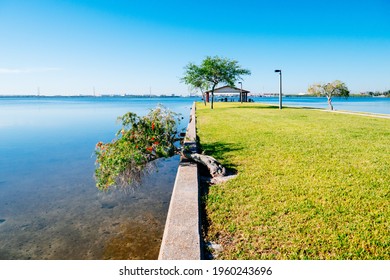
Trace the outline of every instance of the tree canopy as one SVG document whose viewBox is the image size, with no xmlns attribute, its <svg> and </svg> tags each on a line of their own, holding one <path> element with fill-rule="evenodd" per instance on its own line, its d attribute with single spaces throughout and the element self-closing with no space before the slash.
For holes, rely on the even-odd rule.
<svg viewBox="0 0 390 280">
<path fill-rule="evenodd" d="M 196 64 L 189 63 L 186 67 L 186 75 L 181 79 L 182 81 L 183 82 L 191 87 L 191 89 L 202 91 L 201 92 L 204 102 L 205 106 L 206 104 L 205 91 L 207 91 L 210 87 L 210 82 L 206 81 L 201 75 L 202 71 L 199 66 L 195 65 Z"/>
<path fill-rule="evenodd" d="M 319 96 L 323 96 L 327 97 L 329 108 L 331 110 L 333 110 L 332 97 L 343 97 L 348 98 L 350 92 L 344 82 L 337 80 L 334 81 L 329 83 L 321 84 L 314 84 L 310 86 L 309 85 L 308 92 L 311 94 Z"/>
<path fill-rule="evenodd" d="M 199 66 L 195 64 L 190 63 L 185 66 L 185 71 L 184 76 L 181 80 L 185 83 L 193 87 L 201 90 L 203 95 L 204 90 L 207 90 L 211 88 L 211 108 L 213 108 L 214 92 L 215 88 L 218 84 L 223 83 L 233 87 L 236 81 L 241 80 L 243 75 L 249 75 L 251 74 L 250 70 L 241 68 L 241 67 L 236 60 L 231 60 L 226 58 L 222 58 L 217 56 L 212 57 L 208 56 L 202 62 Z"/>
</svg>

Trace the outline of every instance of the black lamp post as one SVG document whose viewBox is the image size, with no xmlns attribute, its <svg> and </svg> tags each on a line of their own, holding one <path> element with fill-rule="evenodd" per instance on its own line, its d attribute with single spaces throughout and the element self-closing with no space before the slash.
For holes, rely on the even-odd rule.
<svg viewBox="0 0 390 280">
<path fill-rule="evenodd" d="M 280 86 L 279 93 L 279 109 L 282 109 L 282 70 L 275 70 L 276 73 L 279 73 L 280 77 L 279 86 Z"/>
<path fill-rule="evenodd" d="M 237 82 L 241 85 L 240 92 L 240 101 L 242 104 L 243 100 L 242 89 L 242 82 Z"/>
</svg>

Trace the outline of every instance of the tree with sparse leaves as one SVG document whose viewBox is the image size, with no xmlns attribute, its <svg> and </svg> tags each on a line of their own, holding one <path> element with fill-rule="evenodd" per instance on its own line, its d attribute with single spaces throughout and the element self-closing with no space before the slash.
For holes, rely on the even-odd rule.
<svg viewBox="0 0 390 280">
<path fill-rule="evenodd" d="M 202 62 L 199 66 L 190 62 L 185 68 L 184 76 L 181 80 L 185 83 L 201 90 L 203 95 L 203 88 L 211 88 L 211 109 L 213 109 L 214 91 L 217 85 L 222 83 L 234 87 L 235 82 L 242 80 L 242 76 L 251 74 L 250 70 L 241 68 L 236 60 L 232 60 L 225 58 L 221 58 L 217 56 L 212 57 L 208 56 Z M 205 98 L 204 94 L 202 98 Z"/>
<path fill-rule="evenodd" d="M 332 97 L 343 97 L 348 98 L 350 92 L 347 87 L 344 83 L 338 80 L 332 81 L 334 82 L 323 84 L 315 84 L 311 85 L 308 89 L 308 93 L 311 94 L 318 96 L 323 96 L 327 97 L 328 105 L 330 110 L 334 110 L 332 102 Z"/>
</svg>

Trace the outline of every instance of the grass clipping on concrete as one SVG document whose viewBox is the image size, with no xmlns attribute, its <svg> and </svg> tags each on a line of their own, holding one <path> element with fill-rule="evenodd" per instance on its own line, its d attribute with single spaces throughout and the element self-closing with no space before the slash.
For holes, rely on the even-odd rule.
<svg viewBox="0 0 390 280">
<path fill-rule="evenodd" d="M 201 146 L 205 153 L 214 157 L 226 166 L 237 170 L 238 174 L 236 178 L 221 184 L 210 186 L 208 194 L 204 198 L 208 224 L 206 240 L 221 244 L 224 250 L 218 254 L 217 259 L 390 259 L 390 119 L 338 114 L 310 109 L 288 108 L 280 110 L 276 107 L 256 104 L 216 103 L 213 111 L 198 102 L 197 107 L 197 130 Z"/>
</svg>

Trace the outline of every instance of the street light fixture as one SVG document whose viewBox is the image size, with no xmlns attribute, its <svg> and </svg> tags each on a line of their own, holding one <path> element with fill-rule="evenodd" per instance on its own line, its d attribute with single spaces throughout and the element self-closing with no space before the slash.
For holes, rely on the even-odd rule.
<svg viewBox="0 0 390 280">
<path fill-rule="evenodd" d="M 241 85 L 240 92 L 240 102 L 242 103 L 243 102 L 242 89 L 242 82 L 237 82 Z"/>
<path fill-rule="evenodd" d="M 275 73 L 279 73 L 280 77 L 279 86 L 280 86 L 279 93 L 279 109 L 282 109 L 282 70 L 275 70 Z"/>
</svg>

